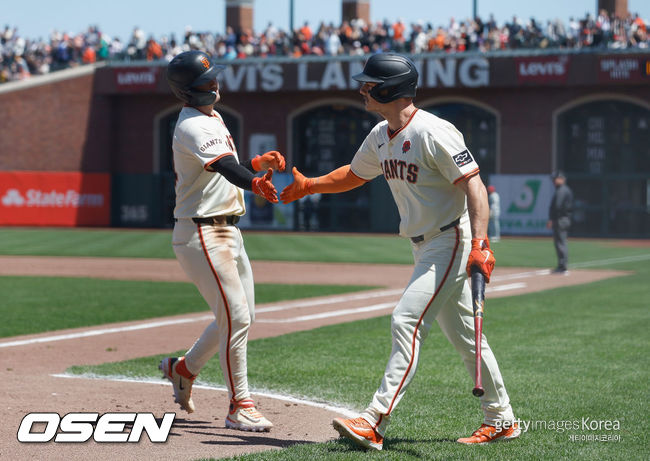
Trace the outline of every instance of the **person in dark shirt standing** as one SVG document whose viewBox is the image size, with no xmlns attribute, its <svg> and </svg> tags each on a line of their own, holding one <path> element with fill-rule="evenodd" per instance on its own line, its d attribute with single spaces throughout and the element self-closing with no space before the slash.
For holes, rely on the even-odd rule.
<svg viewBox="0 0 650 461">
<path fill-rule="evenodd" d="M 568 233 L 571 223 L 571 217 L 573 205 L 573 193 L 570 188 L 566 185 L 566 178 L 563 172 L 559 171 L 552 174 L 552 177 L 555 188 L 555 192 L 551 201 L 549 212 L 549 220 L 547 223 L 547 227 L 553 230 L 553 238 L 558 260 L 558 265 L 552 272 L 564 275 L 568 275 Z"/>
</svg>

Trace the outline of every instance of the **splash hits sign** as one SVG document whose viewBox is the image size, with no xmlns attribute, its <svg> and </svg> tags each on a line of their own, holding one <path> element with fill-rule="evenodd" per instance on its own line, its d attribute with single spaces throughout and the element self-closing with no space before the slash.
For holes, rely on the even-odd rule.
<svg viewBox="0 0 650 461">
<path fill-rule="evenodd" d="M 57 172 L 0 172 L 0 225 L 70 226 L 108 226 L 110 222 L 110 175 L 101 173 Z"/>
</svg>

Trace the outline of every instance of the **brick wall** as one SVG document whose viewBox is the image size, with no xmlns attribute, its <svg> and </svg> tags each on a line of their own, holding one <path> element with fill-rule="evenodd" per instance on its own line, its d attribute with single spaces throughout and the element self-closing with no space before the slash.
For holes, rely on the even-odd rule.
<svg viewBox="0 0 650 461">
<path fill-rule="evenodd" d="M 90 108 L 93 91 L 93 78 L 92 74 L 0 94 L 0 170 L 9 170 L 105 171 L 107 165 L 99 159 L 90 160 L 85 158 L 89 141 L 89 123 L 91 116 Z"/>
<path fill-rule="evenodd" d="M 103 68 L 94 73 L 17 90 L 0 92 L 0 170 L 75 171 L 121 173 L 150 173 L 154 171 L 154 119 L 160 113 L 180 105 L 164 86 L 151 91 L 124 93 L 97 90 Z M 647 85 L 604 86 L 485 88 L 425 88 L 418 91 L 416 105 L 439 98 L 454 99 L 486 105 L 497 111 L 500 117 L 499 137 L 501 173 L 545 173 L 551 170 L 553 144 L 552 133 L 552 111 L 571 101 L 591 95 L 622 95 L 649 102 Z M 249 158 L 248 140 L 252 133 L 272 133 L 276 135 L 279 149 L 289 157 L 300 154 L 288 152 L 288 115 L 300 107 L 334 99 L 361 103 L 361 98 L 355 90 L 336 91 L 222 92 L 222 104 L 242 116 L 243 135 L 238 146 L 241 159 Z"/>
</svg>

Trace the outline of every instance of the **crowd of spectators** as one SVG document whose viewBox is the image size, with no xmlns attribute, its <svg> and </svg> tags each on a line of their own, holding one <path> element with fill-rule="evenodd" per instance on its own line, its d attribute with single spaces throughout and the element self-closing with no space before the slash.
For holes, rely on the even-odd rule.
<svg viewBox="0 0 650 461">
<path fill-rule="evenodd" d="M 452 53 L 471 51 L 483 52 L 514 49 L 593 48 L 611 49 L 646 48 L 650 46 L 646 24 L 636 13 L 625 18 L 613 17 L 603 10 L 595 17 L 590 14 L 581 19 L 570 18 L 567 24 L 560 20 L 548 21 L 545 26 L 534 19 L 524 21 L 516 16 L 500 26 L 491 15 L 487 22 L 478 18 L 459 21 L 452 18 L 446 26 L 437 26 L 423 22 L 414 23 L 407 27 L 403 20 L 386 21 L 368 24 L 361 20 L 344 21 L 340 26 L 321 23 L 315 31 L 307 22 L 289 33 L 270 24 L 259 34 L 249 30 L 236 33 L 231 27 L 227 27 L 225 33 L 197 32 L 188 27 L 180 40 L 173 35 L 158 37 L 148 36 L 140 27 L 135 27 L 127 42 L 108 35 L 94 25 L 78 35 L 53 30 L 48 40 L 22 37 L 17 29 L 7 26 L 0 33 L 0 83 L 24 79 L 62 69 L 107 60 L 168 60 L 182 51 L 198 49 L 220 59 L 242 59 L 251 57 L 288 56 L 296 58 L 303 56 L 365 55 L 371 53 L 391 51 L 414 54 L 438 51 Z"/>
</svg>

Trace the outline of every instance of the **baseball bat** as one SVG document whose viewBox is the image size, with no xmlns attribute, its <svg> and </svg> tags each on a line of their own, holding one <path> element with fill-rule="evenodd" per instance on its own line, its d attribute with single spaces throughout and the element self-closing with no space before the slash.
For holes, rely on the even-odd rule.
<svg viewBox="0 0 650 461">
<path fill-rule="evenodd" d="M 474 266 L 471 271 L 473 312 L 475 332 L 475 385 L 472 391 L 473 396 L 479 397 L 484 394 L 484 390 L 482 386 L 481 367 L 481 349 L 482 331 L 484 307 L 485 281 L 484 275 Z"/>
</svg>

